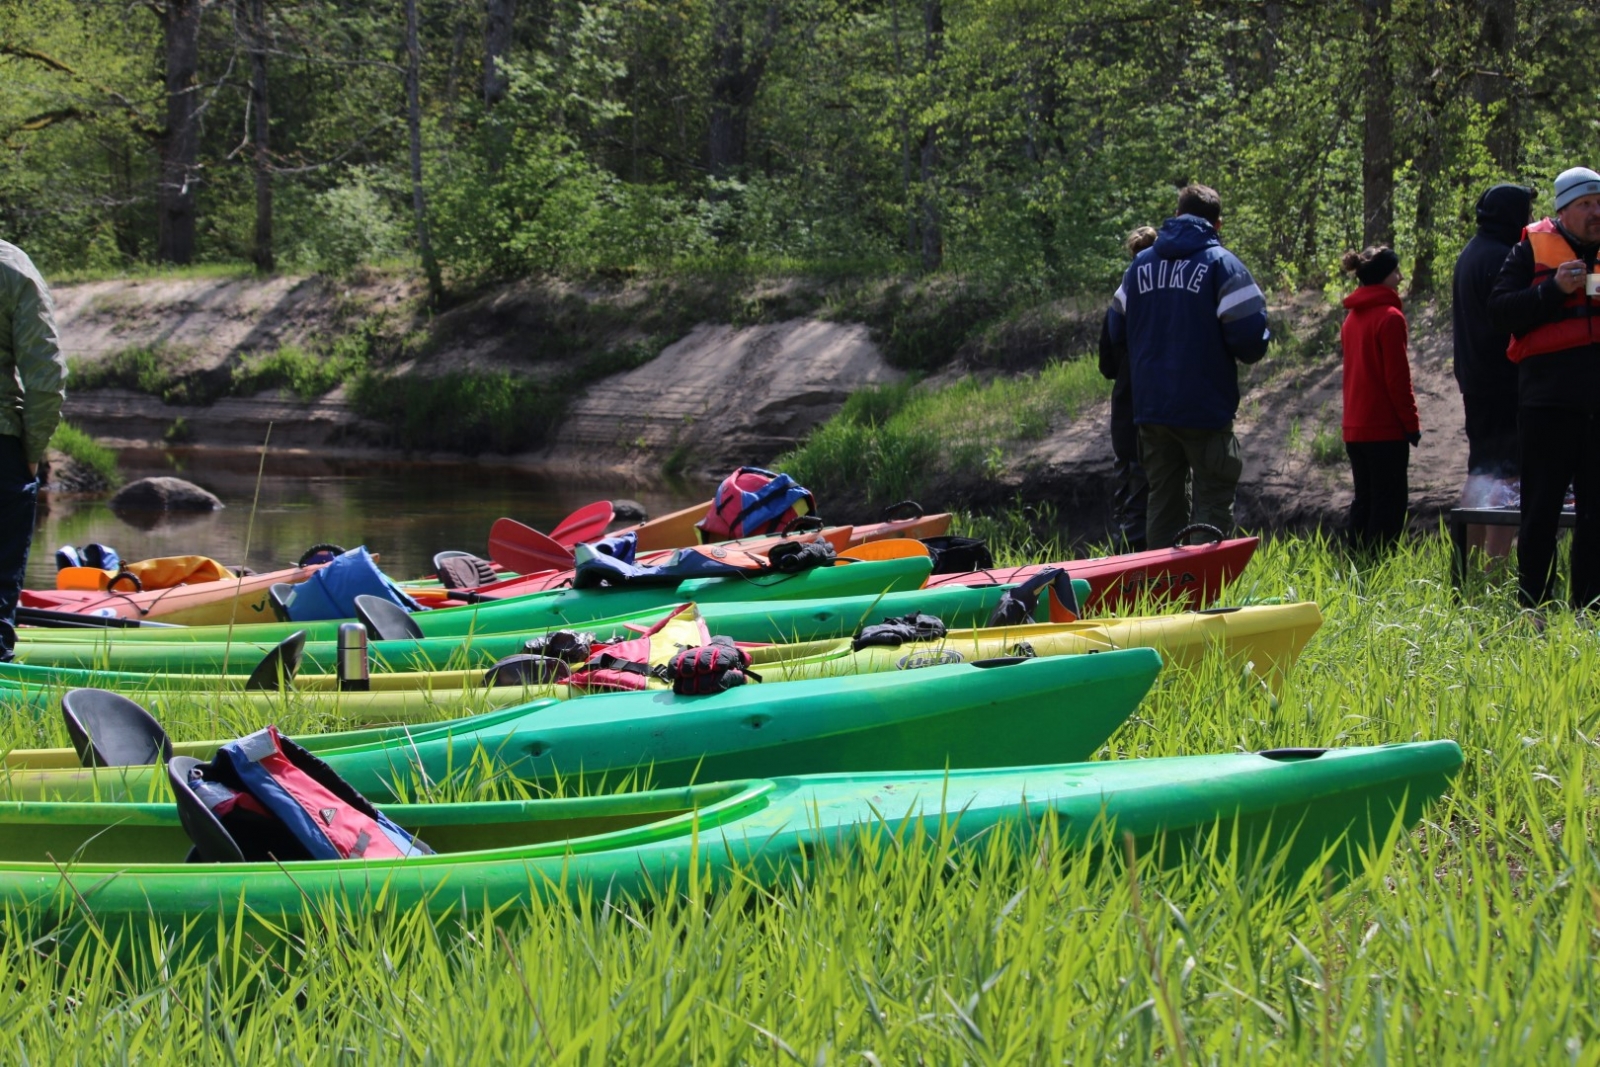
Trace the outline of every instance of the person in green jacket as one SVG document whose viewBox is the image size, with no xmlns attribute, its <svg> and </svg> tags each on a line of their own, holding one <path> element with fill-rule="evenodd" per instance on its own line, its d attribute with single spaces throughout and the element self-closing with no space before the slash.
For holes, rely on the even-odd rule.
<svg viewBox="0 0 1600 1067">
<path fill-rule="evenodd" d="M 0 240 L 0 661 L 11 660 L 16 643 L 15 614 L 24 578 L 36 515 L 39 465 L 59 421 L 65 395 L 66 365 L 60 348 L 50 291 L 33 263 L 21 249 Z"/>
</svg>

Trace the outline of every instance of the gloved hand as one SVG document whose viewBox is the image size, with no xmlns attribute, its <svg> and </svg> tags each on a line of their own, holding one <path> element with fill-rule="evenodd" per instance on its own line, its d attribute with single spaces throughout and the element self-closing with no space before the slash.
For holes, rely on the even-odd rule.
<svg viewBox="0 0 1600 1067">
<path fill-rule="evenodd" d="M 1414 448 L 1419 446 L 1421 438 L 1421 431 L 1408 433 L 1405 438 L 1408 443 Z"/>
</svg>

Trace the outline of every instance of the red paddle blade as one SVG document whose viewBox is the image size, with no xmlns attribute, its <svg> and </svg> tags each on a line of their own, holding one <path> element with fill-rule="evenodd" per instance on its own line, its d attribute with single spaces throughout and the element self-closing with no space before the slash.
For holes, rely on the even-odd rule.
<svg viewBox="0 0 1600 1067">
<path fill-rule="evenodd" d="M 581 542 L 592 542 L 602 536 L 615 517 L 614 509 L 611 501 L 597 501 L 573 512 L 559 523 L 550 533 L 550 538 L 561 545 L 570 548 Z"/>
<path fill-rule="evenodd" d="M 573 555 L 571 549 L 557 542 L 550 537 L 513 519 L 503 517 L 495 521 L 491 528 L 488 546 L 491 560 L 503 567 L 525 575 L 547 570 L 565 570 L 573 566 Z"/>
</svg>

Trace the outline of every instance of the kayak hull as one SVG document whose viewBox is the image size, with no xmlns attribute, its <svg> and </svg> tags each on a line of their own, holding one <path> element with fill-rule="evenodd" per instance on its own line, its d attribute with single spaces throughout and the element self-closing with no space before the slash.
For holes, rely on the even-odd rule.
<svg viewBox="0 0 1600 1067">
<path fill-rule="evenodd" d="M 967 662 L 1023 654 L 1043 657 L 1091 653 L 1134 647 L 1157 649 L 1168 663 L 1188 666 L 1213 649 L 1252 668 L 1274 690 L 1323 620 L 1315 603 L 1252 606 L 1228 611 L 953 630 L 940 640 L 853 649 L 850 638 L 761 646 L 750 649 L 753 666 L 767 683 L 892 671 L 947 662 Z M 300 673 L 289 692 L 243 691 L 240 675 L 121 672 L 0 664 L 0 681 L 30 695 L 29 701 L 43 705 L 67 687 L 90 687 L 117 690 L 145 702 L 159 694 L 227 692 L 230 703 L 248 702 L 268 717 L 287 702 L 309 704 L 367 724 L 437 721 L 467 703 L 501 708 L 545 696 L 567 698 L 567 686 L 549 685 L 484 687 L 482 669 L 373 673 L 368 692 L 340 692 L 337 675 Z M 684 643 L 682 636 L 669 633 L 668 649 Z"/>
<path fill-rule="evenodd" d="M 1091 592 L 1083 607 L 1093 613 L 1116 611 L 1152 601 L 1163 603 L 1185 603 L 1194 608 L 1208 604 L 1245 569 L 1260 539 L 1252 537 L 1097 558 L 930 576 L 927 587 L 1022 582 L 1043 570 L 1054 567 L 1065 569 L 1073 578 L 1088 581 Z"/>
<path fill-rule="evenodd" d="M 101 931 L 157 921 L 165 927 L 213 914 L 223 921 L 195 926 L 205 938 L 230 929 L 242 905 L 263 925 L 281 932 L 301 929 L 309 909 L 332 905 L 357 916 L 422 908 L 436 914 L 522 905 L 532 899 L 597 894 L 643 898 L 682 886 L 691 871 L 720 885 L 738 876 L 768 883 L 790 870 L 849 856 L 873 839 L 923 846 L 1010 831 L 1020 848 L 1043 829 L 1068 848 L 1105 845 L 1115 848 L 1129 835 L 1138 849 L 1176 857 L 1196 846 L 1240 865 L 1261 863 L 1261 881 L 1289 884 L 1325 862 L 1337 878 L 1360 869 L 1362 851 L 1419 821 L 1425 805 L 1445 791 L 1463 760 L 1452 741 L 1279 755 L 1233 754 L 986 770 L 880 771 L 741 781 L 644 793 L 570 799 L 387 807 L 386 814 L 440 851 L 405 860 L 314 861 L 282 864 L 184 864 L 188 844 L 170 804 L 0 804 L 0 905 L 53 926 L 78 915 L 85 902 Z M 53 861 L 76 855 L 69 871 Z"/>
<path fill-rule="evenodd" d="M 738 687 L 711 696 L 681 697 L 667 691 L 591 694 L 573 700 L 535 702 L 526 711 L 408 730 L 400 737 L 342 745 L 337 737 L 306 737 L 303 742 L 357 789 L 375 800 L 393 800 L 412 793 L 475 788 L 485 776 L 512 776 L 538 785 L 613 789 L 624 779 L 664 786 L 736 778 L 849 770 L 1003 766 L 1033 759 L 1074 760 L 1090 757 L 1138 705 L 1161 667 L 1160 655 L 1148 648 L 1094 655 L 1030 660 L 988 668 L 958 664 L 905 672 Z M 12 799 L 151 799 L 167 789 L 158 768 L 44 769 L 29 767 L 12 752 L 0 780 L 0 797 Z"/>
<path fill-rule="evenodd" d="M 147 590 L 23 590 L 18 604 L 23 607 L 111 618 L 146 619 L 188 626 L 269 623 L 276 619 L 268 595 L 271 585 L 282 583 L 295 584 L 306 581 L 317 568 L 292 567 L 254 575 Z"/>
</svg>

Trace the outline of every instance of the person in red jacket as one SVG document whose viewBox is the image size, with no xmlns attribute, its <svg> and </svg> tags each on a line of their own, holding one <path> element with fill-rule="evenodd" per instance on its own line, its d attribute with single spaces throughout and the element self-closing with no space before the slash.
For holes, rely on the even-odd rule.
<svg viewBox="0 0 1600 1067">
<path fill-rule="evenodd" d="M 1388 246 L 1372 246 L 1361 252 L 1346 252 L 1342 261 L 1345 272 L 1355 273 L 1360 286 L 1342 302 L 1349 312 L 1340 332 L 1343 350 L 1343 436 L 1354 479 L 1354 494 L 1349 513 L 1349 537 L 1352 547 L 1363 550 L 1383 549 L 1397 541 L 1404 528 L 1407 502 L 1409 449 L 1420 442 L 1420 429 L 1407 356 L 1408 327 L 1398 290 L 1401 279 L 1398 256 Z"/>
</svg>

